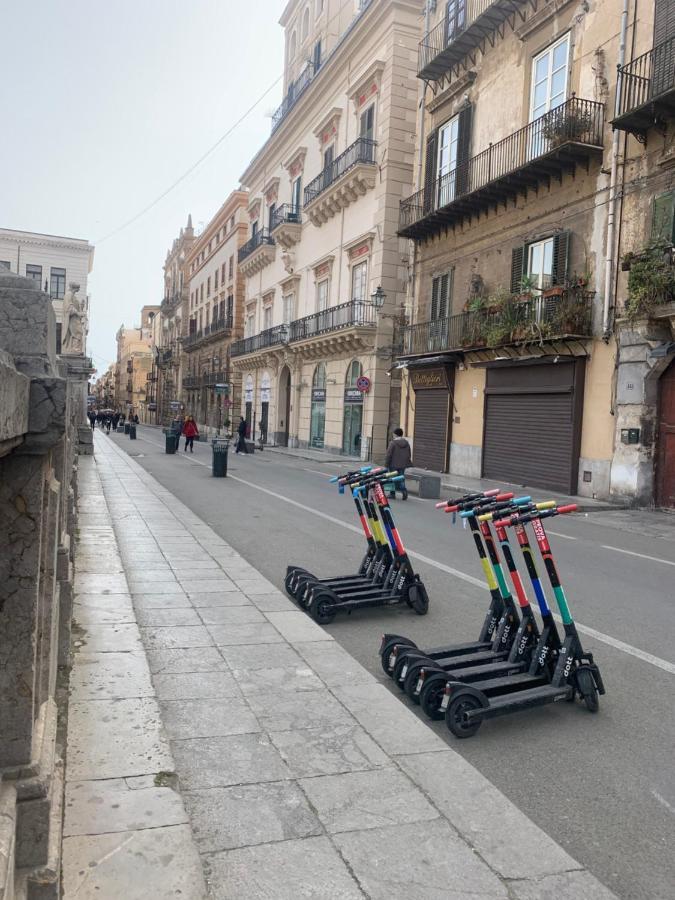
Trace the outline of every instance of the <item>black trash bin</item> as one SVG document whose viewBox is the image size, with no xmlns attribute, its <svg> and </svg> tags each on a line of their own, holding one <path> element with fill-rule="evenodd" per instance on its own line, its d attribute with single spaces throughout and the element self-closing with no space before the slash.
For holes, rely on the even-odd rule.
<svg viewBox="0 0 675 900">
<path fill-rule="evenodd" d="M 124 427 L 124 431 L 125 435 L 128 435 L 130 432 L 130 427 L 131 427 L 129 422 L 125 422 Z"/>
<path fill-rule="evenodd" d="M 212 473 L 213 477 L 227 477 L 227 469 L 229 445 L 229 440 L 216 438 L 212 440 Z"/>
<path fill-rule="evenodd" d="M 136 425 L 132 423 L 129 427 L 129 437 L 132 441 L 133 440 L 137 439 L 136 429 Z"/>
<path fill-rule="evenodd" d="M 177 449 L 178 443 L 178 435 L 174 431 L 168 430 L 165 433 L 165 454 L 175 454 Z"/>
</svg>

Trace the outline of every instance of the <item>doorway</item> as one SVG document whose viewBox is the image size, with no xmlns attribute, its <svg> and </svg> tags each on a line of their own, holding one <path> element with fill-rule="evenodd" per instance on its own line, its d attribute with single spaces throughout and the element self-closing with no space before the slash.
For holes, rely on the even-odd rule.
<svg viewBox="0 0 675 900">
<path fill-rule="evenodd" d="M 656 482 L 655 501 L 657 506 L 675 508 L 675 361 L 673 361 L 661 377 L 659 383 L 658 418 L 658 434 L 656 460 Z"/>
<path fill-rule="evenodd" d="M 279 377 L 279 389 L 277 440 L 279 446 L 287 447 L 289 440 L 289 422 L 291 406 L 291 374 L 288 367 L 284 366 Z"/>
<path fill-rule="evenodd" d="M 363 393 L 357 388 L 357 382 L 363 373 L 361 364 L 357 359 L 350 363 L 347 373 L 345 384 L 342 452 L 347 455 L 360 456 L 361 450 L 363 415 Z"/>
</svg>

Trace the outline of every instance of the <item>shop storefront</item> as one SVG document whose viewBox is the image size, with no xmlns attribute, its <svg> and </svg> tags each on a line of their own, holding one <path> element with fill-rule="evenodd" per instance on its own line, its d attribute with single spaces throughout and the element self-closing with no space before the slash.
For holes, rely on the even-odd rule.
<svg viewBox="0 0 675 900">
<path fill-rule="evenodd" d="M 353 360 L 350 365 L 347 372 L 344 395 L 343 434 L 342 452 L 347 455 L 360 456 L 362 436 L 364 394 L 357 384 L 363 373 L 361 363 L 357 360 Z"/>
<path fill-rule="evenodd" d="M 312 385 L 310 427 L 310 447 L 317 449 L 323 449 L 324 445 L 326 410 L 326 365 L 322 362 L 315 367 Z"/>
<path fill-rule="evenodd" d="M 416 466 L 435 471 L 448 471 L 448 461 L 452 430 L 452 394 L 454 379 L 454 366 L 422 366 L 409 369 L 410 385 L 414 392 L 414 412 L 413 457 Z"/>
</svg>

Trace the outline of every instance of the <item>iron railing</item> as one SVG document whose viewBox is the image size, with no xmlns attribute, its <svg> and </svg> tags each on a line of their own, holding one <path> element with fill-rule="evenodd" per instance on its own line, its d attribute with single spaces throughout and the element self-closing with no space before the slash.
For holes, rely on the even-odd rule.
<svg viewBox="0 0 675 900">
<path fill-rule="evenodd" d="M 212 387 L 218 384 L 227 383 L 227 376 L 226 372 L 220 371 L 202 374 L 202 385 L 206 387 Z"/>
<path fill-rule="evenodd" d="M 368 327 L 376 325 L 376 309 L 370 301 L 362 300 L 351 300 L 351 301 L 320 311 L 291 322 L 289 338 L 290 342 L 302 340 L 329 332 L 356 326 Z"/>
<path fill-rule="evenodd" d="M 453 15 L 446 12 L 439 23 L 426 34 L 418 46 L 418 76 L 424 77 L 425 71 L 440 55 L 458 41 L 476 24 L 480 27 L 475 38 L 484 39 L 486 33 L 495 30 L 506 17 L 514 13 L 514 4 L 525 0 L 500 0 L 467 0 L 456 4 L 457 12 Z M 471 49 L 472 43 L 463 41 L 457 49 L 457 58 L 463 56 Z M 478 22 L 483 16 L 485 21 Z"/>
<path fill-rule="evenodd" d="M 277 345 L 287 343 L 288 339 L 288 325 L 279 325 L 265 330 L 256 335 L 237 341 L 232 343 L 230 352 L 232 357 L 240 356 L 259 351 Z"/>
<path fill-rule="evenodd" d="M 182 344 L 184 349 L 188 349 L 198 344 L 208 338 L 231 330 L 233 323 L 232 315 L 227 315 L 208 324 L 201 329 L 183 338 Z"/>
<path fill-rule="evenodd" d="M 307 185 L 304 191 L 304 207 L 306 207 L 350 169 L 360 163 L 375 164 L 375 149 L 377 145 L 375 141 L 365 138 L 359 138 L 331 163 L 322 170 L 317 177 Z"/>
<path fill-rule="evenodd" d="M 200 385 L 200 376 L 194 375 L 184 376 L 182 380 L 182 385 L 184 389 L 197 389 Z"/>
<path fill-rule="evenodd" d="M 581 144 L 594 147 L 603 147 L 604 104 L 573 97 L 561 105 L 538 118 L 501 141 L 490 145 L 487 149 L 434 180 L 430 180 L 423 189 L 400 202 L 399 230 L 406 228 L 438 210 L 448 206 L 490 184 L 503 180 L 568 144 Z"/>
<path fill-rule="evenodd" d="M 287 223 L 292 224 L 301 224 L 301 208 L 291 203 L 285 203 L 275 209 L 271 217 L 270 226 L 270 232 L 274 231 L 279 225 Z"/>
<path fill-rule="evenodd" d="M 314 64 L 310 61 L 306 67 L 296 80 L 290 83 L 285 97 L 280 105 L 272 116 L 272 133 L 276 130 L 284 119 L 295 105 L 311 82 L 315 73 Z"/>
<path fill-rule="evenodd" d="M 240 263 L 255 251 L 259 247 L 265 244 L 274 245 L 274 240 L 271 236 L 268 229 L 261 228 L 238 250 L 238 260 Z"/>
<path fill-rule="evenodd" d="M 402 356 L 432 353 L 482 349 L 516 343 L 525 343 L 567 337 L 592 337 L 592 318 L 594 293 L 575 289 L 563 289 L 559 296 L 537 296 L 524 300 L 512 298 L 496 309 L 486 308 L 407 326 L 403 330 Z"/>
<path fill-rule="evenodd" d="M 618 110 L 617 119 L 648 104 L 665 94 L 675 90 L 675 36 L 658 45 L 626 65 L 619 68 L 618 96 Z"/>
</svg>

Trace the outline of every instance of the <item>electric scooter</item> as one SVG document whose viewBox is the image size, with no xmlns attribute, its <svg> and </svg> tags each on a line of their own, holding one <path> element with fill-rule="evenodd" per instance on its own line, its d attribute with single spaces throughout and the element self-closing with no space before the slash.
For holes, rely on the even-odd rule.
<svg viewBox="0 0 675 900">
<path fill-rule="evenodd" d="M 367 586 L 343 588 L 332 588 L 317 584 L 308 586 L 311 592 L 308 611 L 319 624 L 327 624 L 332 621 L 338 611 L 351 612 L 355 609 L 391 605 L 405 602 L 419 615 L 426 615 L 429 603 L 426 589 L 418 574 L 414 570 L 394 522 L 394 518 L 383 488 L 383 481 L 395 481 L 395 477 L 380 480 L 373 478 L 369 486 L 377 506 L 384 530 L 390 543 L 394 560 L 384 583 L 380 586 Z M 361 485 L 352 485 L 352 490 L 361 490 Z"/>
<path fill-rule="evenodd" d="M 584 651 L 561 583 L 542 521 L 546 518 L 575 511 L 575 504 L 542 511 L 534 511 L 512 515 L 495 523 L 499 527 L 516 527 L 531 524 L 563 622 L 564 639 L 556 655 L 552 676 L 547 684 L 539 683 L 540 676 L 522 675 L 497 679 L 477 686 L 451 682 L 446 685 L 446 725 L 456 737 L 465 738 L 474 735 L 484 720 L 528 708 L 561 701 L 573 701 L 578 694 L 590 712 L 598 712 L 598 694 L 605 694 L 603 680 L 591 654 Z"/>
</svg>

